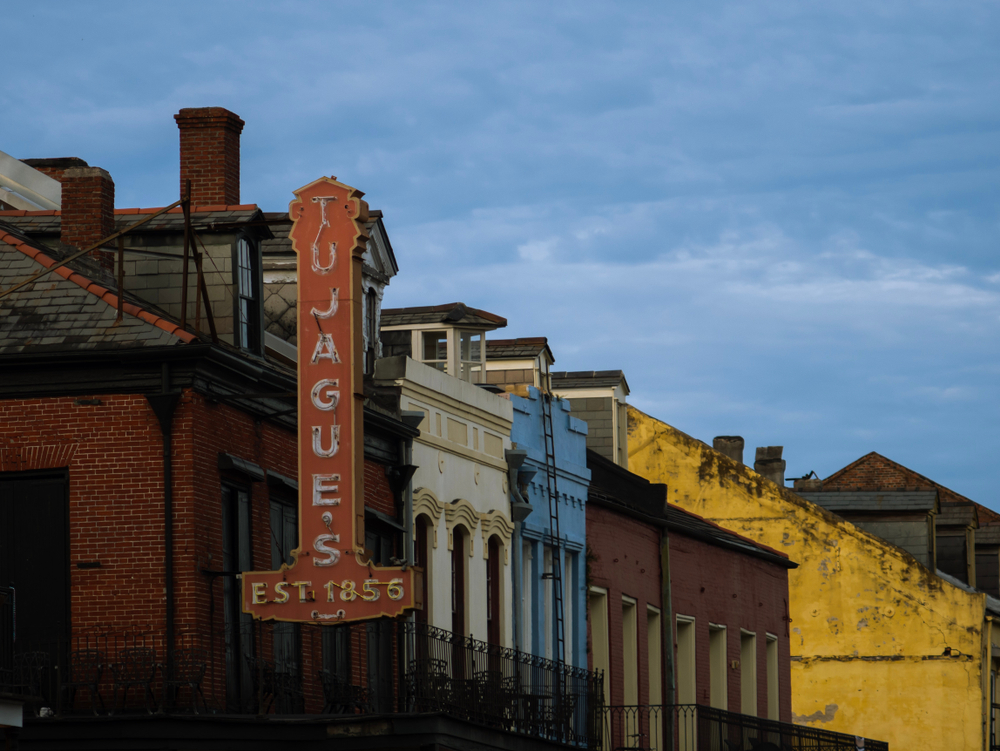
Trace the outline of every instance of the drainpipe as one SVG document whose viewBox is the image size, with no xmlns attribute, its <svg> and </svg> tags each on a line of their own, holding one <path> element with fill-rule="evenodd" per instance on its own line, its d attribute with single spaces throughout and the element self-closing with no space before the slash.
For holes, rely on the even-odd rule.
<svg viewBox="0 0 1000 751">
<path fill-rule="evenodd" d="M 511 500 L 511 517 L 514 524 L 514 530 L 512 538 L 512 574 L 514 597 L 512 597 L 512 629 L 515 649 L 522 650 L 522 606 L 523 590 L 521 528 L 523 520 L 534 510 L 521 494 L 519 479 L 520 469 L 527 457 L 527 451 L 523 449 L 509 449 L 504 453 L 508 466 L 508 484 Z"/>
<path fill-rule="evenodd" d="M 179 391 L 171 391 L 169 364 L 163 362 L 161 374 L 161 392 L 157 394 L 145 394 L 146 398 L 160 425 L 162 437 L 162 452 L 164 487 L 164 569 L 166 612 L 166 667 L 167 675 L 172 675 L 175 641 L 174 563 L 173 534 L 172 420 L 180 395 Z"/>
<path fill-rule="evenodd" d="M 662 639 L 663 648 L 662 654 L 665 683 L 665 705 L 670 706 L 676 704 L 676 683 L 674 669 L 674 643 L 671 587 L 670 582 L 670 567 L 669 544 L 667 528 L 664 524 L 661 534 L 660 550 L 661 564 L 661 602 L 664 615 L 661 621 Z"/>
</svg>

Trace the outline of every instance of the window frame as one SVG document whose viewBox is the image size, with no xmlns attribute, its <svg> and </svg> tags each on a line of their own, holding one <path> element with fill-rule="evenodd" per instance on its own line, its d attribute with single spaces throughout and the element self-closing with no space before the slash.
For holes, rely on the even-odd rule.
<svg viewBox="0 0 1000 751">
<path fill-rule="evenodd" d="M 246 233 L 240 233 L 232 245 L 233 313 L 233 344 L 243 350 L 255 354 L 261 354 L 263 350 L 263 281 L 261 257 L 259 246 L 255 238 Z M 245 243 L 247 249 L 248 265 L 244 267 L 241 250 Z M 248 306 L 244 331 L 243 304 L 245 300 Z M 247 280 L 251 288 L 248 295 L 246 288 Z"/>
</svg>

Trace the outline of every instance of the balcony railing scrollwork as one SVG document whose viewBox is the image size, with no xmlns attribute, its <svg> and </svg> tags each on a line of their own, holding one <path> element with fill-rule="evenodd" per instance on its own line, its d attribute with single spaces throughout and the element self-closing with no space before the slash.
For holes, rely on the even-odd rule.
<svg viewBox="0 0 1000 751">
<path fill-rule="evenodd" d="M 0 690 L 15 690 L 27 696 L 27 713 L 39 718 L 85 715 L 114 716 L 133 713 L 330 716 L 439 713 L 482 726 L 576 746 L 595 746 L 601 731 L 603 675 L 406 620 L 384 619 L 336 626 L 250 622 L 219 630 L 194 625 L 177 629 L 175 648 L 168 659 L 163 632 L 146 627 L 96 627 L 78 632 L 66 642 L 34 643 L 20 638 L 11 653 L 11 670 L 0 679 Z"/>
</svg>

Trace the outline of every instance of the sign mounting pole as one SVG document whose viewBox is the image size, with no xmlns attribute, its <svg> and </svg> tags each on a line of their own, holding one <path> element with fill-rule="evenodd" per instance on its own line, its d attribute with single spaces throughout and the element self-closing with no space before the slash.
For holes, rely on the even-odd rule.
<svg viewBox="0 0 1000 751">
<path fill-rule="evenodd" d="M 397 615 L 420 605 L 415 599 L 417 570 L 376 566 L 364 559 L 363 377 L 361 268 L 367 240 L 368 207 L 361 192 L 332 178 L 321 178 L 298 190 L 288 209 L 293 225 L 290 234 L 298 262 L 297 306 L 298 378 L 299 546 L 292 554 L 295 562 L 270 572 L 245 572 L 242 577 L 243 610 L 257 619 L 296 622 L 339 623 Z"/>
</svg>

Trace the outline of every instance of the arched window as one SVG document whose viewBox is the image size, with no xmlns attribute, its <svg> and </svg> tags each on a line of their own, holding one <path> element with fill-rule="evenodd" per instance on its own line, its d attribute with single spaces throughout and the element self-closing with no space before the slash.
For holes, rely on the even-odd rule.
<svg viewBox="0 0 1000 751">
<path fill-rule="evenodd" d="M 488 547 L 487 576 L 487 641 L 493 645 L 500 646 L 502 637 L 501 561 L 502 551 L 502 544 L 498 536 L 494 535 L 489 538 Z"/>
<path fill-rule="evenodd" d="M 469 542 L 469 534 L 462 525 L 456 525 L 453 531 L 453 548 L 451 558 L 452 599 L 452 633 L 466 636 L 466 578 L 468 554 L 466 546 Z"/>
<path fill-rule="evenodd" d="M 423 609 L 415 611 L 415 620 L 419 623 L 428 623 L 430 607 L 428 585 L 430 578 L 429 537 L 432 532 L 430 519 L 422 513 L 416 520 L 416 536 L 414 554 L 415 559 L 414 564 L 423 570 L 421 590 Z"/>
</svg>

